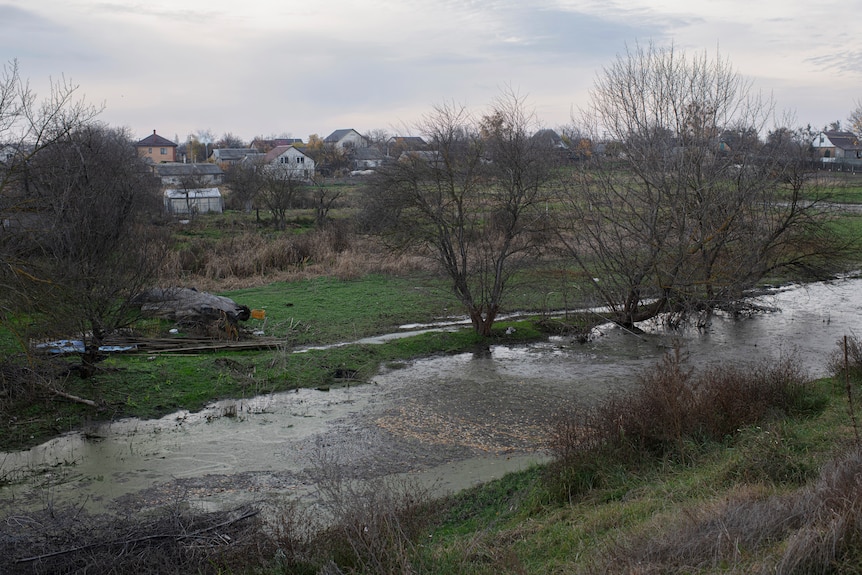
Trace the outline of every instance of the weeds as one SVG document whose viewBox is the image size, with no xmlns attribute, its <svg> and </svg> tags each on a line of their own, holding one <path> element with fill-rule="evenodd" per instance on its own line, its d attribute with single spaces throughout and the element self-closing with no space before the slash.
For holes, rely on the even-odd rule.
<svg viewBox="0 0 862 575">
<path fill-rule="evenodd" d="M 664 459 L 685 462 L 697 454 L 700 447 L 710 442 L 720 442 L 735 434 L 742 428 L 780 415 L 804 413 L 817 409 L 818 404 L 806 390 L 806 378 L 797 364 L 788 358 L 773 364 L 764 363 L 754 366 L 710 368 L 697 375 L 685 367 L 685 355 L 678 346 L 653 368 L 641 374 L 635 390 L 613 394 L 595 406 L 566 411 L 558 416 L 550 432 L 549 448 L 554 460 L 549 466 L 548 485 L 552 496 L 562 501 L 570 501 L 572 497 L 608 483 L 609 479 L 621 475 L 620 469 L 636 467 L 638 463 Z M 826 398 L 820 398 L 819 407 L 823 406 Z"/>
</svg>

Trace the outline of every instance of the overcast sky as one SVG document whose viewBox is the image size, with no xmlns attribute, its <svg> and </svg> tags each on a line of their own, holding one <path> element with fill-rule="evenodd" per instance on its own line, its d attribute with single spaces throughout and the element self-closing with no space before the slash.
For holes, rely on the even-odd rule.
<svg viewBox="0 0 862 575">
<path fill-rule="evenodd" d="M 47 92 L 48 78 L 70 78 L 91 103 L 104 103 L 103 122 L 129 128 L 133 136 L 143 138 L 154 130 L 171 140 L 209 129 L 217 138 L 228 131 L 246 140 L 258 135 L 281 135 L 305 139 L 313 132 L 323 137 L 340 128 L 404 133 L 437 103 L 452 102 L 481 110 L 507 86 L 525 96 L 546 127 L 562 126 L 587 103 L 588 91 L 598 73 L 629 45 L 652 42 L 688 51 L 719 51 L 760 90 L 772 95 L 779 109 L 793 113 L 798 124 L 819 127 L 836 120 L 844 122 L 862 95 L 862 45 L 858 41 L 857 13 L 846 0 L 437 0 L 71 0 L 0 0 L 0 56 L 5 61 L 17 58 L 22 74 L 41 95 Z"/>
</svg>

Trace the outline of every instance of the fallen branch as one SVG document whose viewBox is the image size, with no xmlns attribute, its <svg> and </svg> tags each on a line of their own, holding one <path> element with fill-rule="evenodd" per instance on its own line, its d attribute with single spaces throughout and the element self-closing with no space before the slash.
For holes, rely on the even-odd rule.
<svg viewBox="0 0 862 575">
<path fill-rule="evenodd" d="M 98 405 L 95 401 L 84 398 L 67 393 L 46 385 L 45 387 L 51 392 L 55 394 L 75 402 L 84 404 L 93 407 L 98 407 Z"/>
<path fill-rule="evenodd" d="M 164 534 L 152 535 L 131 539 L 123 539 L 94 543 L 34 556 L 16 559 L 15 564 L 28 563 L 101 547 L 121 546 L 126 547 L 155 540 L 172 539 L 179 541 L 196 538 L 204 534 L 220 528 L 229 526 L 259 514 L 259 510 L 252 509 L 235 518 L 189 533 L 179 534 Z"/>
</svg>

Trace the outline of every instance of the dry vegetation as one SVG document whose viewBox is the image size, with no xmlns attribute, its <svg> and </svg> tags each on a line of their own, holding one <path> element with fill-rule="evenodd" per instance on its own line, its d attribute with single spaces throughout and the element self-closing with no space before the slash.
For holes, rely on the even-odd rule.
<svg viewBox="0 0 862 575">
<path fill-rule="evenodd" d="M 326 227 L 297 234 L 280 234 L 270 237 L 263 231 L 252 231 L 242 227 L 223 234 L 218 238 L 194 237 L 181 245 L 170 254 L 163 269 L 162 283 L 186 285 L 191 284 L 208 291 L 223 291 L 258 286 L 277 281 L 286 281 L 321 276 L 351 279 L 371 273 L 398 274 L 429 269 L 427 260 L 418 255 L 391 252 L 374 239 L 353 233 L 349 223 L 337 221 Z M 204 229 L 205 224 L 191 223 Z"/>
</svg>

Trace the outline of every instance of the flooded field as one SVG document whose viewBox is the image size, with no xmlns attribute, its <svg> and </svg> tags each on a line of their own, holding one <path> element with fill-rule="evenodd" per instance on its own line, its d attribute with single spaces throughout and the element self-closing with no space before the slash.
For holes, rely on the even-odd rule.
<svg viewBox="0 0 862 575">
<path fill-rule="evenodd" d="M 405 474 L 433 485 L 441 492 L 460 490 L 544 459 L 543 444 L 547 421 L 562 404 L 593 401 L 610 391 L 632 385 L 638 371 L 655 363 L 678 340 L 683 342 L 693 367 L 712 362 L 743 362 L 789 354 L 798 357 L 812 378 L 825 374 L 826 358 L 842 336 L 857 333 L 862 319 L 862 280 L 853 279 L 786 289 L 758 298 L 758 303 L 781 310 L 740 320 L 717 317 L 708 329 L 668 332 L 656 323 L 637 335 L 609 325 L 599 329 L 594 340 L 584 345 L 562 338 L 525 346 L 494 346 L 472 353 L 422 359 L 377 375 L 370 384 L 321 391 L 302 390 L 214 404 L 199 413 L 178 412 L 157 420 L 124 420 L 101 424 L 56 438 L 24 452 L 0 453 L 0 478 L 13 482 L 0 490 L 0 515 L 13 508 L 74 502 L 93 511 L 142 509 L 181 498 L 204 509 L 216 509 L 249 501 L 277 500 L 286 497 L 313 497 L 320 458 L 336 459 L 352 478 L 367 478 Z"/>
</svg>

